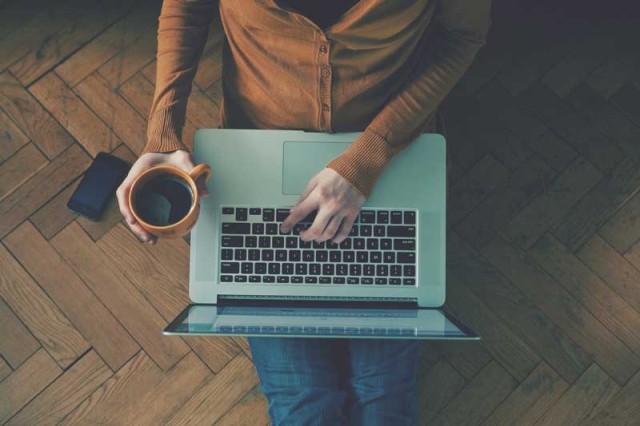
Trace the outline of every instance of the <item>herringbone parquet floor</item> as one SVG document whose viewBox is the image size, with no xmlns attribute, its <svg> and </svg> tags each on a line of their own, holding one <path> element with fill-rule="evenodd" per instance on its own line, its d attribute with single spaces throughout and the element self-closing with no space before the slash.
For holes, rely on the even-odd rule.
<svg viewBox="0 0 640 426">
<path fill-rule="evenodd" d="M 575 1 L 495 0 L 493 33 L 478 59 L 445 104 L 453 166 L 450 177 L 447 308 L 483 335 L 482 343 L 425 343 L 420 380 L 421 422 L 435 425 L 640 424 L 640 47 L 640 21 L 633 21 L 633 11 Z M 102 223 L 92 223 L 68 213 L 64 205 L 94 155 L 105 150 L 133 162 L 145 142 L 145 121 L 153 93 L 155 37 L 160 0 L 0 0 L 0 423 L 23 425 L 48 424 L 267 424 L 266 407 L 244 338 L 166 338 L 159 332 L 187 302 L 188 244 L 183 240 L 162 241 L 153 248 L 139 243 L 121 222 L 114 202 Z M 190 101 L 185 140 L 189 141 L 196 127 L 216 127 L 219 99 L 221 30 L 214 21 Z"/>
</svg>

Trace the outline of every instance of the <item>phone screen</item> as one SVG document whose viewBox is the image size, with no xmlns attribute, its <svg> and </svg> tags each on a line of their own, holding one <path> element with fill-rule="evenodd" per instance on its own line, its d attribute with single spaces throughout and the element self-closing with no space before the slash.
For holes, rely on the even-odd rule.
<svg viewBox="0 0 640 426">
<path fill-rule="evenodd" d="M 70 199 L 67 205 L 70 210 L 85 216 L 91 219 L 96 220 L 100 218 L 105 210 L 112 195 L 124 179 L 129 168 L 128 164 L 116 157 L 103 153 L 99 153 L 85 173 L 83 178 Z"/>
</svg>

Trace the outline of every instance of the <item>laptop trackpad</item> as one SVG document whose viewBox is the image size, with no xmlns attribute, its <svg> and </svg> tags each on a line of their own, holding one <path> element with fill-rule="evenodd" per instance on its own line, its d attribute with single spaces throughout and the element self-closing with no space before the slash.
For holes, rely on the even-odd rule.
<svg viewBox="0 0 640 426">
<path fill-rule="evenodd" d="M 343 152 L 351 144 L 348 142 L 320 142 L 298 141 L 285 141 L 283 145 L 283 166 L 282 193 L 285 195 L 298 195 L 302 193 L 306 187 L 310 179 L 319 172 L 332 160 Z"/>
</svg>

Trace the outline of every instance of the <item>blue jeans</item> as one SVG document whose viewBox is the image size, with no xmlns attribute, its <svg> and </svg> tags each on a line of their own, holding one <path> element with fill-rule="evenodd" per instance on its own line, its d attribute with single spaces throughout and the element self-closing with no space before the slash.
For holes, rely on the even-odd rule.
<svg viewBox="0 0 640 426">
<path fill-rule="evenodd" d="M 419 341 L 414 340 L 352 339 L 280 338 L 253 337 L 248 339 L 263 391 L 269 404 L 269 412 L 274 426 L 285 425 L 414 425 L 418 423 L 417 388 Z"/>
</svg>

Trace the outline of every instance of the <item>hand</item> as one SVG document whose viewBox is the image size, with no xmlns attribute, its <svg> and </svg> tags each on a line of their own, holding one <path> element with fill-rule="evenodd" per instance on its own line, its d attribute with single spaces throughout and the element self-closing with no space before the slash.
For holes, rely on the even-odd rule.
<svg viewBox="0 0 640 426">
<path fill-rule="evenodd" d="M 305 241 L 313 240 L 323 242 L 332 238 L 334 243 L 339 244 L 346 239 L 357 216 L 366 199 L 354 186 L 334 170 L 329 168 L 325 168 L 311 179 L 303 193 L 281 226 L 282 232 L 287 232 L 308 215 L 317 210 L 317 215 L 312 225 L 307 229 L 300 232 L 300 237 Z"/>
<path fill-rule="evenodd" d="M 129 193 L 132 185 L 136 177 L 146 170 L 154 166 L 161 165 L 170 165 L 178 167 L 184 170 L 188 173 L 196 166 L 191 155 L 191 154 L 183 150 L 179 150 L 169 153 L 148 153 L 144 154 L 134 163 L 127 176 L 117 190 L 116 193 L 120 211 L 127 224 L 137 237 L 142 241 L 152 244 L 156 244 L 157 238 L 146 231 L 138 224 L 133 215 L 129 203 Z M 196 183 L 200 197 L 207 197 L 209 194 L 203 179 L 199 179 Z"/>
</svg>

